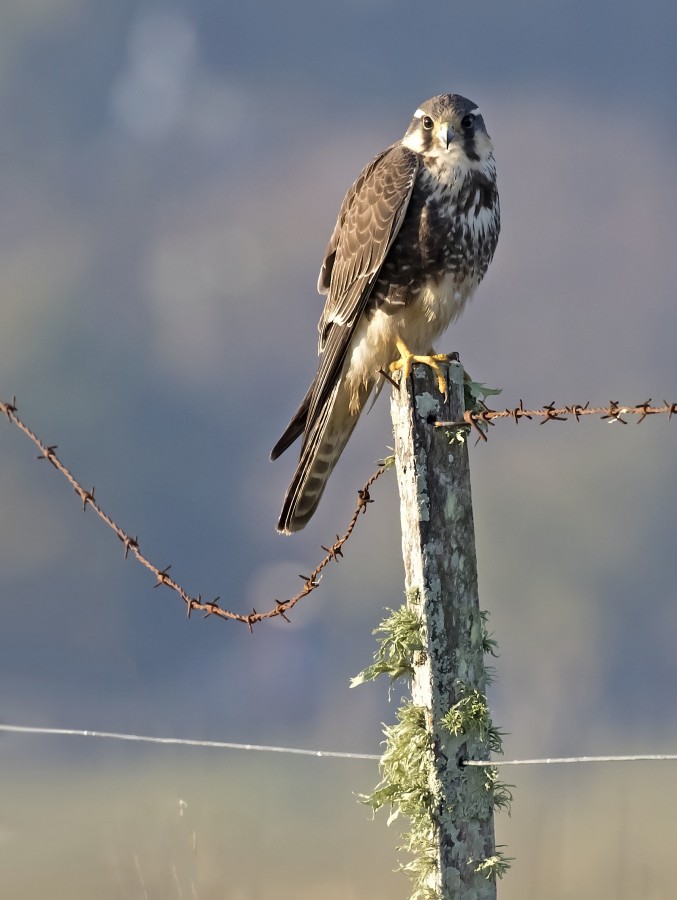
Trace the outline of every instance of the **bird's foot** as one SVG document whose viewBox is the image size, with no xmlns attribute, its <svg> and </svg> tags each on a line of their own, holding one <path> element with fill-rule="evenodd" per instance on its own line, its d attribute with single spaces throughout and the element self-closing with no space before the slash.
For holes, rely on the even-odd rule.
<svg viewBox="0 0 677 900">
<path fill-rule="evenodd" d="M 420 355 L 412 354 L 402 340 L 398 339 L 396 343 L 397 348 L 401 357 L 390 364 L 390 372 L 401 370 L 403 378 L 408 378 L 410 374 L 414 363 L 420 363 L 429 366 L 436 373 L 439 389 L 445 398 L 447 397 L 447 384 L 445 375 L 440 364 L 442 362 L 448 362 L 449 357 L 443 354 L 427 355 Z"/>
</svg>

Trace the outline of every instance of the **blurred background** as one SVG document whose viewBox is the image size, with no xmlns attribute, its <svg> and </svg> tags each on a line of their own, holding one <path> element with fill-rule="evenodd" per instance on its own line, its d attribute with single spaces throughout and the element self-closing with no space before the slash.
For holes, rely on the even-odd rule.
<svg viewBox="0 0 677 900">
<path fill-rule="evenodd" d="M 267 3 L 3 0 L 0 17 L 0 397 L 17 400 L 20 413 L 154 560 L 192 591 L 244 612 L 290 595 L 352 513 L 356 493 L 392 442 L 384 397 L 359 425 L 309 529 L 290 539 L 273 530 L 297 451 L 270 465 L 268 455 L 316 369 L 317 271 L 344 192 L 372 156 L 402 135 L 416 106 L 434 93 L 459 92 L 479 103 L 496 147 L 504 227 L 495 262 L 472 304 L 437 349 L 458 352 L 474 378 L 504 390 L 494 405 L 677 401 L 677 253 L 675 7 L 662 2 L 399 2 L 392 0 Z M 395 478 L 384 477 L 344 559 L 286 623 L 264 623 L 251 634 L 240 625 L 186 616 L 181 602 L 123 554 L 120 543 L 81 503 L 17 430 L 0 422 L 0 718 L 1 722 L 376 753 L 401 694 L 378 682 L 350 691 L 348 680 L 372 660 L 374 626 L 404 597 Z M 486 443 L 471 448 L 481 599 L 501 652 L 490 702 L 509 757 L 676 752 L 677 676 L 674 554 L 677 513 L 676 425 L 658 417 L 641 425 L 499 423 Z M 1 734 L 0 879 L 8 899 L 179 898 L 375 900 L 408 896 L 408 880 L 395 869 L 397 836 L 356 801 L 379 780 L 375 764 Z M 676 836 L 677 764 L 636 764 L 507 771 L 515 793 L 512 815 L 498 820 L 497 839 L 516 862 L 498 890 L 502 900 L 675 897 L 670 860 Z"/>
</svg>

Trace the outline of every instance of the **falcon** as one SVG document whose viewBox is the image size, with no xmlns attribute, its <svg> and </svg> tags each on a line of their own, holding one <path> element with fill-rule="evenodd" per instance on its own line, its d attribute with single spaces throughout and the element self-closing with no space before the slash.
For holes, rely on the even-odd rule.
<svg viewBox="0 0 677 900">
<path fill-rule="evenodd" d="M 326 484 L 373 390 L 381 388 L 389 372 L 399 371 L 407 378 L 414 362 L 425 362 L 435 370 L 441 392 L 446 394 L 446 383 L 432 345 L 463 309 L 486 272 L 495 251 L 501 224 L 493 147 L 477 104 L 457 94 L 443 94 L 426 101 L 417 109 L 403 138 L 379 154 L 365 167 L 344 198 L 319 274 L 318 291 L 327 297 L 319 323 L 318 371 L 301 403 L 270 455 L 274 461 L 302 434 L 300 460 L 285 497 L 277 528 L 287 535 L 304 528 L 316 509 Z"/>
</svg>

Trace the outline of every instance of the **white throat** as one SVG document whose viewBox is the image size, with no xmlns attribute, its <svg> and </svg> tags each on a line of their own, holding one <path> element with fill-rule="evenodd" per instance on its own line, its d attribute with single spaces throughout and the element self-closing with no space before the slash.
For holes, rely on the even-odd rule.
<svg viewBox="0 0 677 900">
<path fill-rule="evenodd" d="M 488 136 L 484 133 L 477 134 L 475 138 L 475 149 L 479 158 L 475 160 L 469 158 L 464 150 L 462 142 L 454 140 L 447 148 L 439 142 L 430 148 L 424 149 L 421 131 L 415 131 L 404 136 L 401 143 L 409 149 L 423 156 L 427 168 L 441 180 L 450 183 L 460 180 L 462 182 L 466 176 L 472 173 L 479 173 L 489 178 L 495 177 L 495 164 L 492 151 L 492 145 Z"/>
</svg>

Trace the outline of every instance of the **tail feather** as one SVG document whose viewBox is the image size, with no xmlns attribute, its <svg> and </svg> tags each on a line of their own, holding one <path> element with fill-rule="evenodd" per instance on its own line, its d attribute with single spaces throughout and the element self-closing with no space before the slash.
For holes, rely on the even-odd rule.
<svg viewBox="0 0 677 900">
<path fill-rule="evenodd" d="M 340 456 L 356 424 L 359 414 L 349 414 L 347 393 L 338 382 L 323 405 L 319 415 L 305 436 L 299 463 L 285 498 L 277 527 L 278 531 L 288 534 L 301 530 L 313 515 L 321 498 L 328 479 Z"/>
<path fill-rule="evenodd" d="M 311 384 L 299 407 L 292 418 L 284 432 L 271 451 L 270 458 L 274 462 L 304 431 L 306 426 L 309 407 L 314 383 Z"/>
</svg>

